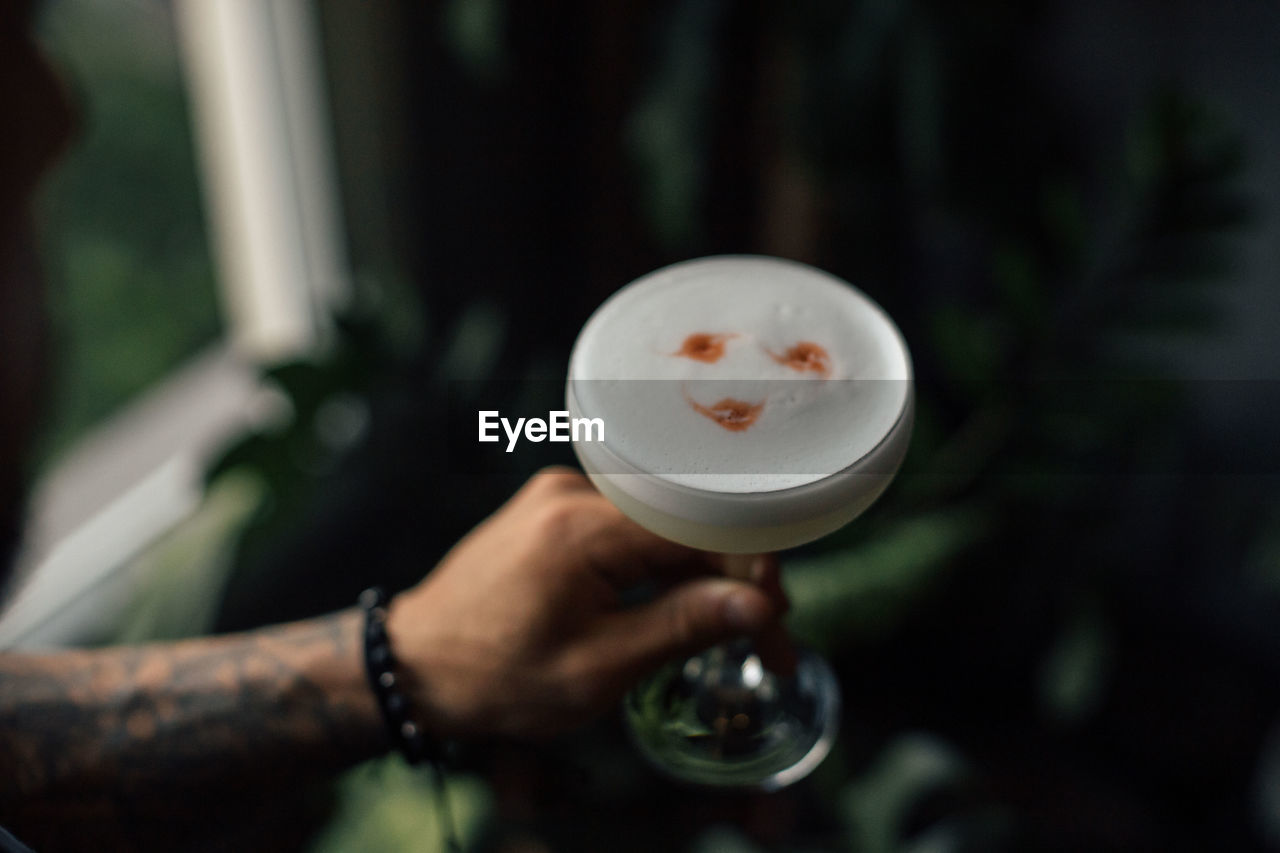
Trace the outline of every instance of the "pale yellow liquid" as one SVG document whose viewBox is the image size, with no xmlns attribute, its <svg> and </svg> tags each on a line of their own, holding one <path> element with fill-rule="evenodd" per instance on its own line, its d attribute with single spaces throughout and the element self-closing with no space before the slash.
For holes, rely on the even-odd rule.
<svg viewBox="0 0 1280 853">
<path fill-rule="evenodd" d="M 892 475 L 857 475 L 868 478 L 867 488 L 855 502 L 837 508 L 826 514 L 794 523 L 770 526 L 737 527 L 700 524 L 661 511 L 639 501 L 616 486 L 608 476 L 600 476 L 584 463 L 584 470 L 598 490 L 626 515 L 650 531 L 667 539 L 698 549 L 729 554 L 754 554 L 775 552 L 813 541 L 839 529 L 862 513 L 879 497 L 892 479 Z"/>
</svg>

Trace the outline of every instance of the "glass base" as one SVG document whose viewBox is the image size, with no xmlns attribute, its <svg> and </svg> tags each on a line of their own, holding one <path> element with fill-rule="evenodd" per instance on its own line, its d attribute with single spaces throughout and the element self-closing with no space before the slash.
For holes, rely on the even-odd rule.
<svg viewBox="0 0 1280 853">
<path fill-rule="evenodd" d="M 628 725 L 640 751 L 659 769 L 681 780 L 705 785 L 778 790 L 806 776 L 828 755 L 839 727 L 840 699 L 838 683 L 826 662 L 810 650 L 798 649 L 795 676 L 786 679 L 767 671 L 748 639 L 715 647 L 687 660 L 667 665 L 631 692 L 623 703 Z"/>
</svg>

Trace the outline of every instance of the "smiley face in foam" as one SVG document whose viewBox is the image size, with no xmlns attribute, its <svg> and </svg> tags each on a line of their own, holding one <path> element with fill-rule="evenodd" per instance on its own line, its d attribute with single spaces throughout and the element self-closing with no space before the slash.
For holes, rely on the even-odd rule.
<svg viewBox="0 0 1280 853">
<path fill-rule="evenodd" d="M 754 425 L 762 412 L 767 401 L 751 402 L 726 397 L 713 404 L 701 403 L 685 390 L 684 395 L 687 403 L 698 413 L 725 429 L 734 432 L 744 431 Z M 825 348 L 812 342 L 802 341 L 781 354 L 768 353 L 776 362 L 800 373 L 813 372 L 826 379 L 830 374 L 830 360 Z M 698 332 L 689 335 L 680 349 L 674 355 L 712 364 L 721 360 L 725 353 L 724 341 L 739 336 L 735 333 L 713 334 Z"/>
<path fill-rule="evenodd" d="M 663 268 L 618 291 L 597 310 L 581 332 L 571 356 L 567 394 L 571 415 L 602 418 L 606 442 L 574 445 L 585 470 L 624 511 L 666 536 L 701 547 L 743 551 L 776 549 L 820 536 L 859 513 L 888 485 L 905 452 L 912 410 L 911 363 L 903 338 L 883 310 L 854 287 L 812 267 L 772 258 L 735 256 L 700 259 Z"/>
</svg>

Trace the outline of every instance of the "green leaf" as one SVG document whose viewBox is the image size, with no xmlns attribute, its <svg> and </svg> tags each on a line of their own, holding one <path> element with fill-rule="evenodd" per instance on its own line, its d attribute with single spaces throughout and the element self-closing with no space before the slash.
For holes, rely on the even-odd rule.
<svg viewBox="0 0 1280 853">
<path fill-rule="evenodd" d="M 333 817 L 309 848 L 314 853 L 355 851 L 410 850 L 431 853 L 444 850 L 442 824 L 434 785 L 446 784 L 449 812 L 462 850 L 474 849 L 493 813 L 493 796 L 487 785 L 477 777 L 450 773 L 446 780 L 434 779 L 428 767 L 409 767 L 397 755 L 362 764 L 346 774 L 337 785 L 338 802 Z"/>
<path fill-rule="evenodd" d="M 938 579 L 957 555 L 983 538 L 991 527 L 984 513 L 964 505 L 907 519 L 880 533 L 875 540 L 850 549 L 786 562 L 782 577 L 792 603 L 791 625 L 795 632 L 817 647 L 831 649 L 857 638 L 891 631 L 906 611 Z"/>
<path fill-rule="evenodd" d="M 898 738 L 883 751 L 873 767 L 845 789 L 842 802 L 854 848 L 865 853 L 895 853 L 903 848 L 906 818 L 915 804 L 942 787 L 960 782 L 969 772 L 963 759 L 942 741 L 924 734 L 909 734 Z"/>
<path fill-rule="evenodd" d="M 1069 615 L 1061 632 L 1042 665 L 1039 681 L 1039 690 L 1042 706 L 1050 717 L 1060 723 L 1077 723 L 1094 711 L 1101 700 L 1109 667 L 1110 645 L 1101 611 L 1096 602 L 1079 602 Z"/>
</svg>

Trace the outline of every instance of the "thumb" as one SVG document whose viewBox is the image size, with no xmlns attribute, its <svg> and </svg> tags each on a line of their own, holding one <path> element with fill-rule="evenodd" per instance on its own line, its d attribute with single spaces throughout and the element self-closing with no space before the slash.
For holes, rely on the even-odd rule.
<svg viewBox="0 0 1280 853">
<path fill-rule="evenodd" d="M 672 588 L 653 601 L 615 614 L 609 636 L 610 645 L 624 656 L 620 667 L 638 675 L 668 660 L 689 656 L 716 644 L 741 635 L 758 633 L 774 623 L 779 614 L 779 608 L 765 593 L 751 583 L 723 578 L 710 578 L 687 582 Z"/>
</svg>

